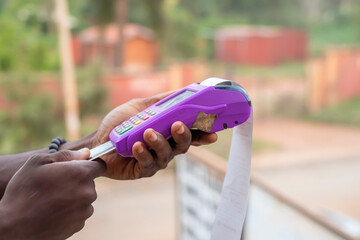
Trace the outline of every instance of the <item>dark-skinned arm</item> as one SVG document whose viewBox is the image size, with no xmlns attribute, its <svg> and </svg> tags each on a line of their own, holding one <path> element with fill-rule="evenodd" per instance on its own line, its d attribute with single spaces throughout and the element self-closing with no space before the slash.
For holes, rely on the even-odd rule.
<svg viewBox="0 0 360 240">
<path fill-rule="evenodd" d="M 43 154 L 48 152 L 48 148 L 44 148 L 35 150 L 18 154 L 0 156 L 0 199 L 1 199 L 8 183 L 13 176 L 25 163 L 30 157 L 36 154 Z M 92 144 L 92 140 L 96 132 L 89 135 L 78 140 L 61 145 L 60 150 L 77 150 L 85 147 L 90 148 Z M 48 142 L 50 143 L 51 138 Z"/>
</svg>

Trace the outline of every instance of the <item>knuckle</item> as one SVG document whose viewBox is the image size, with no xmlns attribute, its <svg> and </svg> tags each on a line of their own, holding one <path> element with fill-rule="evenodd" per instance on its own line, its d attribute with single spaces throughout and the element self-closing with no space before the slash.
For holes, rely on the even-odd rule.
<svg viewBox="0 0 360 240">
<path fill-rule="evenodd" d="M 159 163 L 157 165 L 156 172 L 167 167 L 165 165 L 167 164 L 164 162 Z"/>
<path fill-rule="evenodd" d="M 168 157 L 164 159 L 161 163 L 159 167 L 161 168 L 159 169 L 163 169 L 167 168 L 169 161 L 170 161 L 174 158 L 174 154 L 172 150 L 168 155 Z"/>
<path fill-rule="evenodd" d="M 93 186 L 89 186 L 85 188 L 84 188 L 82 192 L 82 197 L 83 201 L 87 203 L 91 203 L 95 201 L 97 198 L 97 194 L 94 187 Z"/>
<path fill-rule="evenodd" d="M 84 216 L 86 219 L 92 216 L 94 212 L 94 207 L 91 205 L 89 205 L 86 209 L 84 215 Z"/>
<path fill-rule="evenodd" d="M 135 98 L 129 101 L 128 102 L 129 105 L 134 106 L 136 105 L 141 101 L 143 100 L 139 98 Z"/>
<path fill-rule="evenodd" d="M 72 160 L 72 156 L 71 151 L 67 150 L 61 150 L 63 151 L 59 151 L 56 155 L 57 159 L 66 160 Z"/>
<path fill-rule="evenodd" d="M 188 150 L 190 146 L 191 145 L 186 145 L 185 147 L 181 148 L 180 147 L 179 153 L 182 154 L 186 153 Z"/>
<path fill-rule="evenodd" d="M 79 181 L 83 181 L 88 179 L 89 172 L 87 168 L 88 167 L 86 167 L 82 165 L 78 165 L 77 168 L 77 169 L 76 173 L 79 180 Z"/>
<path fill-rule="evenodd" d="M 168 161 L 167 162 L 171 161 L 175 156 L 175 152 L 173 151 L 171 151 L 170 156 L 169 154 Z"/>
<path fill-rule="evenodd" d="M 49 158 L 49 155 L 45 154 L 35 154 L 30 157 L 29 158 L 26 163 L 29 164 L 38 164 L 43 162 L 45 158 Z"/>
<path fill-rule="evenodd" d="M 84 180 L 92 180 L 96 174 L 99 170 L 97 169 L 95 165 L 84 165 L 82 171 L 81 170 L 82 175 L 81 175 Z"/>
<path fill-rule="evenodd" d="M 146 98 L 140 99 L 145 105 L 146 106 L 152 105 L 154 103 L 158 101 L 152 97 L 150 97 Z"/>
<path fill-rule="evenodd" d="M 152 171 L 152 169 L 156 168 L 156 162 L 154 161 L 150 161 L 147 163 L 148 164 L 144 166 L 144 169 L 147 171 Z"/>
<path fill-rule="evenodd" d="M 155 163 L 154 163 L 150 166 L 152 167 L 148 166 L 141 171 L 140 177 L 152 177 L 157 172 L 159 168 L 157 167 Z"/>
<path fill-rule="evenodd" d="M 88 168 L 92 167 L 87 165 L 83 165 L 79 162 L 81 161 L 74 161 L 73 164 L 77 167 L 72 169 L 74 169 L 73 174 L 77 175 L 76 176 L 76 178 L 80 183 L 89 182 L 87 181 L 91 180 L 91 169 Z"/>
<path fill-rule="evenodd" d="M 166 162 L 162 164 L 161 169 L 163 169 L 167 168 L 168 164 L 168 162 Z"/>
<path fill-rule="evenodd" d="M 85 225 L 85 221 L 83 221 L 79 222 L 74 228 L 74 231 L 77 232 L 78 232 L 83 229 Z"/>
<path fill-rule="evenodd" d="M 147 171 L 141 176 L 144 177 L 150 177 L 154 176 L 157 171 L 158 170 L 153 170 L 155 169 L 148 171 Z"/>
</svg>

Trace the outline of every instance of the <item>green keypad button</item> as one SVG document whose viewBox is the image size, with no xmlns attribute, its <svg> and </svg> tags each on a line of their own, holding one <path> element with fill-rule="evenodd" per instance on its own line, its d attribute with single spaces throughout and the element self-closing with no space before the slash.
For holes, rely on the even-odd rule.
<svg viewBox="0 0 360 240">
<path fill-rule="evenodd" d="M 131 126 L 127 128 L 122 130 L 122 131 L 119 132 L 120 136 L 121 135 L 133 128 L 133 126 Z"/>
</svg>

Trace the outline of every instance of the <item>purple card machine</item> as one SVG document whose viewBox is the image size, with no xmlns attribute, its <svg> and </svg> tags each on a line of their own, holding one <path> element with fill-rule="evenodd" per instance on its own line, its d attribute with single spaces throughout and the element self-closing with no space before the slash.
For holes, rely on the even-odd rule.
<svg viewBox="0 0 360 240">
<path fill-rule="evenodd" d="M 140 141 L 144 142 L 143 134 L 146 129 L 151 128 L 160 133 L 166 138 L 171 138 L 171 127 L 174 122 L 179 121 L 183 122 L 188 128 L 197 129 L 207 132 L 216 132 L 239 125 L 246 121 L 249 117 L 251 112 L 251 102 L 245 90 L 238 84 L 232 81 L 215 78 L 210 78 L 205 80 L 200 84 L 192 84 L 170 95 L 129 119 L 113 129 L 109 136 L 111 144 L 108 142 L 108 146 L 114 146 L 119 154 L 125 157 L 132 157 L 132 147 L 135 142 Z"/>
</svg>

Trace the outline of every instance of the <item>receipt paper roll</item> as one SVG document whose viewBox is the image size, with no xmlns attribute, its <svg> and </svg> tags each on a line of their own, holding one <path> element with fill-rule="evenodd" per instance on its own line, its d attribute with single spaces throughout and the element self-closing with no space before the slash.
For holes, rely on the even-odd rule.
<svg viewBox="0 0 360 240">
<path fill-rule="evenodd" d="M 211 236 L 211 240 L 240 240 L 243 226 L 246 214 L 250 181 L 251 158 L 252 144 L 253 118 L 253 113 L 251 113 L 249 119 L 244 123 L 234 128 L 231 147 L 226 174 L 223 185 L 221 195 L 221 199 L 216 213 Z"/>
</svg>

